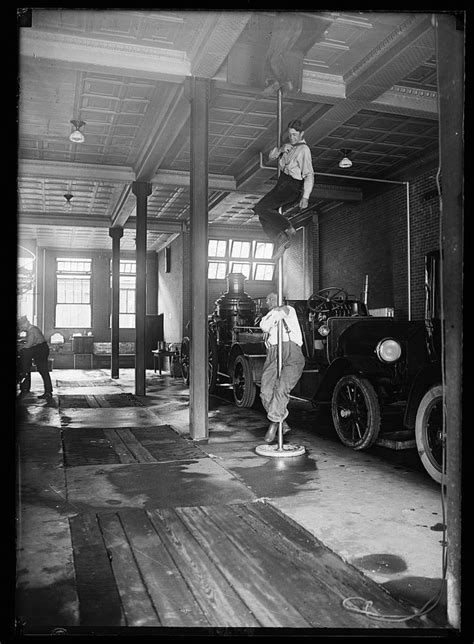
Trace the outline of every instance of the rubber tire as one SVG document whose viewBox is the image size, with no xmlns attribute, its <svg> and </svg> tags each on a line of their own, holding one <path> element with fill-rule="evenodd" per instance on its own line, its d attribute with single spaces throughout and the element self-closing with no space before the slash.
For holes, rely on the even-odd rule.
<svg viewBox="0 0 474 644">
<path fill-rule="evenodd" d="M 253 379 L 253 376 L 249 361 L 242 355 L 238 355 L 235 360 L 232 372 L 233 389 L 234 401 L 237 407 L 246 408 L 252 407 L 256 396 L 256 385 Z M 239 378 L 238 382 L 235 380 Z"/>
<path fill-rule="evenodd" d="M 180 351 L 180 355 L 179 359 L 183 381 L 189 387 L 190 367 L 190 340 L 187 336 L 182 339 Z"/>
<path fill-rule="evenodd" d="M 208 356 L 209 360 L 208 385 L 210 393 L 214 391 L 217 383 L 218 367 L 218 352 L 217 341 L 212 331 L 209 331 L 208 336 Z M 180 358 L 180 362 L 182 377 L 185 384 L 189 387 L 190 381 L 190 337 L 184 337 L 181 343 Z"/>
<path fill-rule="evenodd" d="M 442 417 L 443 389 L 442 385 L 435 385 L 428 390 L 423 397 L 419 405 L 416 416 L 415 425 L 415 434 L 417 450 L 424 468 L 434 481 L 440 484 L 442 479 L 442 455 L 440 463 L 433 453 L 433 439 L 431 442 L 428 432 L 430 417 L 434 409 L 441 404 L 441 418 L 440 416 L 441 428 L 438 425 L 436 417 L 432 428 L 436 433 L 442 429 Z M 439 448 L 439 442 L 434 446 Z"/>
<path fill-rule="evenodd" d="M 380 430 L 381 418 L 380 407 L 377 395 L 373 386 L 368 380 L 355 375 L 345 375 L 336 384 L 333 391 L 331 403 L 332 418 L 335 429 L 342 443 L 356 450 L 362 450 L 371 447 L 377 439 Z M 364 428 L 361 436 L 357 439 L 347 437 L 347 429 L 345 432 L 341 422 L 341 416 L 339 412 L 341 404 L 341 396 L 343 389 L 352 384 L 360 394 L 367 414 L 367 419 L 364 423 Z"/>
<path fill-rule="evenodd" d="M 210 394 L 215 390 L 217 384 L 218 374 L 218 349 L 217 340 L 214 333 L 210 329 L 208 332 L 208 357 L 209 363 L 208 388 Z"/>
</svg>

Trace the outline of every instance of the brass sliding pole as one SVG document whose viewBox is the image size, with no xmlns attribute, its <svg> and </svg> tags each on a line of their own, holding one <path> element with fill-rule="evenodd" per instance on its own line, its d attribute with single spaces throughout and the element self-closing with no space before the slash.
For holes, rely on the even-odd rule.
<svg viewBox="0 0 474 644">
<path fill-rule="evenodd" d="M 282 90 L 279 86 L 277 93 L 277 147 L 280 148 L 282 136 Z M 282 367 L 282 323 L 280 319 L 278 323 L 278 329 L 277 336 L 278 340 L 277 349 L 277 355 L 278 367 L 277 369 L 278 379 L 280 379 Z M 283 302 L 283 297 L 282 293 L 283 289 L 282 283 L 283 279 L 282 273 L 283 259 L 281 256 L 278 261 L 278 306 L 281 306 Z M 280 419 L 278 429 L 278 450 L 283 450 L 283 440 L 282 421 Z M 277 177 L 280 177 L 280 164 L 277 162 Z"/>
</svg>

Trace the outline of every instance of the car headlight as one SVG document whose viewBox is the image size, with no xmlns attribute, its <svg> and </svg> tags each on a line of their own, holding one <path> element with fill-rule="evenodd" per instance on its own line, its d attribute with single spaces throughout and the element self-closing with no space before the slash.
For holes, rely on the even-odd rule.
<svg viewBox="0 0 474 644">
<path fill-rule="evenodd" d="M 375 351 L 379 359 L 383 362 L 390 363 L 394 362 L 400 358 L 401 354 L 401 346 L 395 339 L 387 338 L 380 341 L 377 345 Z"/>
<path fill-rule="evenodd" d="M 318 333 L 324 337 L 328 336 L 330 331 L 328 326 L 324 324 L 318 328 Z"/>
</svg>

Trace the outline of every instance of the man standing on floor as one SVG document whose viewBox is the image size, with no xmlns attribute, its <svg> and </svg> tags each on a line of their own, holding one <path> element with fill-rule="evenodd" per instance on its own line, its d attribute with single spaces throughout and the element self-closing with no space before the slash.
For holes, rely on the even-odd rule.
<svg viewBox="0 0 474 644">
<path fill-rule="evenodd" d="M 305 361 L 301 348 L 303 342 L 302 334 L 295 309 L 289 305 L 278 306 L 278 297 L 276 293 L 270 293 L 265 300 L 270 311 L 260 320 L 260 326 L 265 334 L 265 342 L 267 349 L 267 356 L 264 364 L 260 389 L 260 396 L 270 422 L 264 440 L 269 443 L 273 441 L 276 435 L 280 421 L 283 421 L 282 427 L 284 435 L 291 430 L 285 420 L 288 415 L 287 405 L 289 401 L 289 394 L 300 378 L 304 367 Z M 278 376 L 278 323 L 281 319 L 282 327 L 282 343 L 281 370 Z"/>
<path fill-rule="evenodd" d="M 279 208 L 299 201 L 300 211 L 308 207 L 309 197 L 314 185 L 314 173 L 311 154 L 310 150 L 304 139 L 304 130 L 302 122 L 298 119 L 290 121 L 288 125 L 288 137 L 290 142 L 285 144 L 279 148 L 275 147 L 269 153 L 269 160 L 279 159 L 280 174 L 277 183 L 274 188 L 255 204 L 254 209 L 265 233 L 274 244 L 273 259 L 279 259 L 290 245 L 296 231 L 287 218 L 279 213 Z"/>
<path fill-rule="evenodd" d="M 41 399 L 52 399 L 52 383 L 50 378 L 48 365 L 49 347 L 42 333 L 38 327 L 31 324 L 26 316 L 22 316 L 18 322 L 19 329 L 26 332 L 26 337 L 19 347 L 20 354 L 21 372 L 29 375 L 33 358 L 37 368 L 43 380 L 44 386 L 44 394 L 37 397 Z"/>
</svg>

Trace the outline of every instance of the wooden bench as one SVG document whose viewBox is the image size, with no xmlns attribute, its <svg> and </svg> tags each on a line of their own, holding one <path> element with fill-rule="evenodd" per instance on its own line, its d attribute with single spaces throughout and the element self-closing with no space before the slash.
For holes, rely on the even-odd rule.
<svg viewBox="0 0 474 644">
<path fill-rule="evenodd" d="M 95 367 L 99 367 L 103 366 L 110 367 L 111 363 L 111 342 L 93 342 L 93 363 Z M 135 342 L 119 342 L 119 366 L 124 367 L 135 367 Z"/>
</svg>

